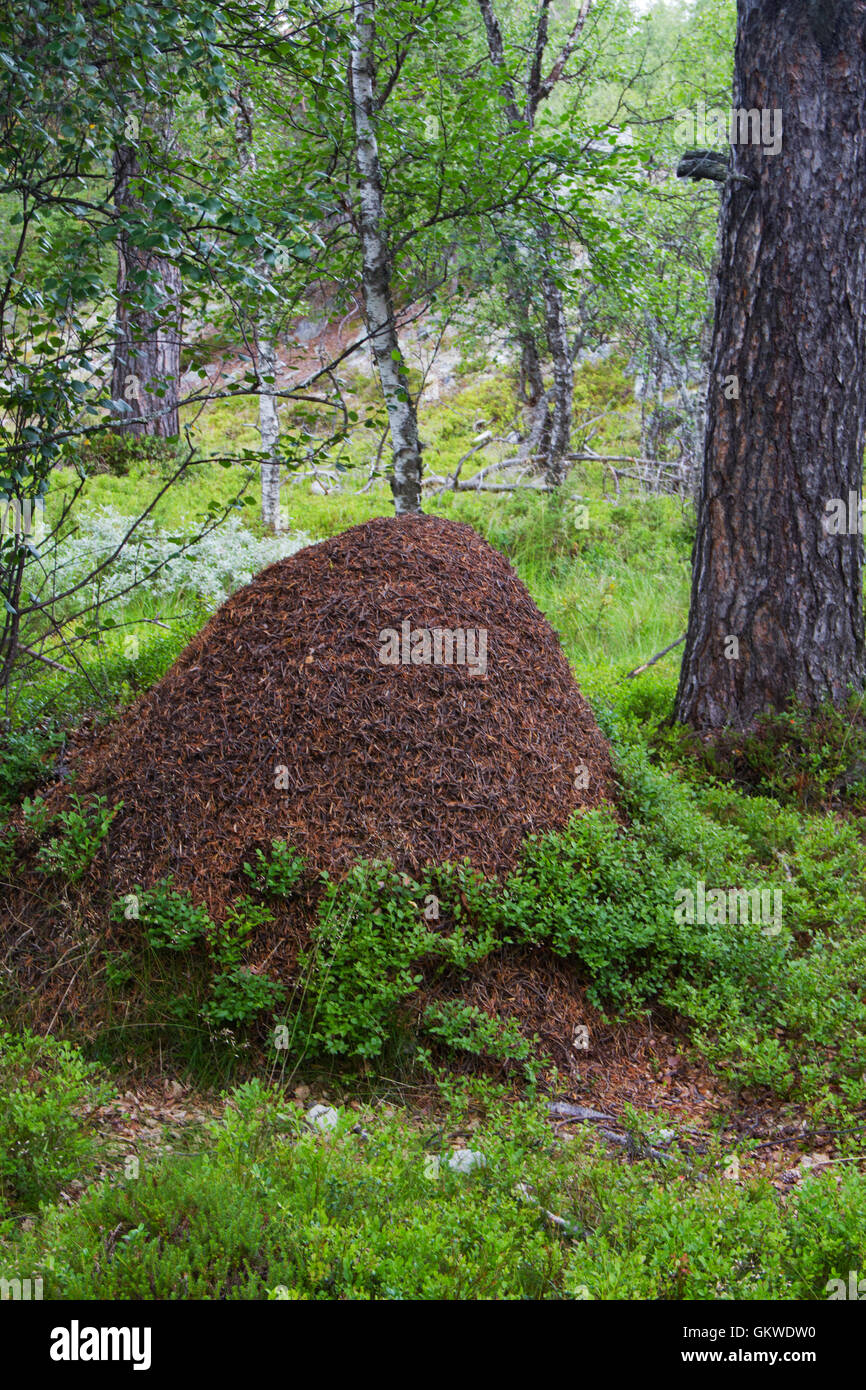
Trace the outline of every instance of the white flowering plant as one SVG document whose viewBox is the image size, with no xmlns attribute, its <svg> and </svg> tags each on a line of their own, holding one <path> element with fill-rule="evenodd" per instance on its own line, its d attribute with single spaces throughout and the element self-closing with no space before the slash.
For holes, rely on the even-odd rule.
<svg viewBox="0 0 866 1390">
<path fill-rule="evenodd" d="M 92 596 L 103 607 L 117 602 L 119 595 L 135 596 L 131 584 L 143 583 L 149 596 L 194 596 L 210 608 L 220 605 L 229 595 L 250 582 L 261 569 L 300 550 L 311 541 L 307 534 L 288 532 L 261 538 L 245 527 L 240 517 L 232 514 L 197 539 L 193 524 L 168 531 L 162 530 L 150 519 L 141 522 L 110 565 L 93 580 Z M 54 560 L 64 589 L 88 575 L 120 546 L 130 525 L 130 518 L 108 505 L 80 514 L 76 532 L 59 542 Z"/>
</svg>

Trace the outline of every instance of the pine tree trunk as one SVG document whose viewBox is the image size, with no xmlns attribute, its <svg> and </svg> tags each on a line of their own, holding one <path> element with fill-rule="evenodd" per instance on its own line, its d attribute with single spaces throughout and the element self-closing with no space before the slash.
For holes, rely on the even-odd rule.
<svg viewBox="0 0 866 1390">
<path fill-rule="evenodd" d="M 391 264 L 385 229 L 383 189 L 375 127 L 374 6 L 371 0 L 353 0 L 354 27 L 350 71 L 350 85 L 354 118 L 356 163 L 359 179 L 360 203 L 360 233 L 363 261 L 363 290 L 366 325 L 385 400 L 392 442 L 393 462 L 392 491 L 397 515 L 420 511 L 422 463 L 415 407 L 409 392 L 408 380 L 398 338 L 391 288 Z"/>
<path fill-rule="evenodd" d="M 125 402 L 131 410 L 118 418 L 117 429 L 134 436 L 174 437 L 179 434 L 178 396 L 181 367 L 182 315 L 180 270 L 172 260 L 135 245 L 123 229 L 118 238 L 117 304 L 111 392 L 113 399 Z M 140 174 L 135 147 L 122 144 L 114 153 L 115 201 L 119 210 L 137 207 L 132 182 Z M 146 300 L 156 298 L 156 307 L 144 307 Z"/>
<path fill-rule="evenodd" d="M 844 700 L 848 686 L 864 684 L 861 535 L 828 533 L 824 523 L 831 500 L 860 496 L 866 398 L 866 7 L 863 0 L 776 4 L 774 0 L 740 0 L 733 106 L 783 111 L 783 148 L 775 157 L 750 144 L 733 147 L 733 169 L 757 185 L 729 181 L 723 194 L 721 253 L 688 634 L 677 699 L 677 718 L 697 728 L 748 727 L 764 709 L 782 707 L 792 695 L 808 707 Z"/>
</svg>

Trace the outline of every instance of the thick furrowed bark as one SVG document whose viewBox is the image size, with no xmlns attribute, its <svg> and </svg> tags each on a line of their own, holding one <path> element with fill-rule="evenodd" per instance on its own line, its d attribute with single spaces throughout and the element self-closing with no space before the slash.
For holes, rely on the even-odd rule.
<svg viewBox="0 0 866 1390">
<path fill-rule="evenodd" d="M 720 276 L 715 314 L 702 479 L 687 641 L 677 697 L 677 718 L 699 728 L 746 727 L 765 709 L 782 707 L 792 695 L 812 709 L 826 700 L 843 701 L 849 686 L 863 686 L 862 535 L 828 533 L 826 522 L 830 500 L 861 496 L 866 393 L 866 2 L 859 0 L 843 5 L 740 0 L 734 107 L 783 112 L 782 152 L 770 157 L 751 144 L 734 146 L 734 170 L 757 184 L 729 183 L 723 196 Z"/>
</svg>

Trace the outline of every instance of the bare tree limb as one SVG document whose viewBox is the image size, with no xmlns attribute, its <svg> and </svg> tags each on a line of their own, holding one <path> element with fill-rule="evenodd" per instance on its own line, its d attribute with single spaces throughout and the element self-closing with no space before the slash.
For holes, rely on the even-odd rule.
<svg viewBox="0 0 866 1390">
<path fill-rule="evenodd" d="M 567 63 L 577 44 L 593 4 L 593 0 L 583 0 L 578 16 L 570 33 L 546 77 L 539 83 L 535 93 L 531 95 L 531 116 L 533 119 L 539 104 L 549 96 L 560 79 Z"/>
<path fill-rule="evenodd" d="M 628 679 L 633 678 L 640 674 L 659 661 L 662 657 L 685 641 L 686 635 L 685 632 L 682 636 L 657 653 L 646 662 L 628 673 L 621 679 Z"/>
</svg>

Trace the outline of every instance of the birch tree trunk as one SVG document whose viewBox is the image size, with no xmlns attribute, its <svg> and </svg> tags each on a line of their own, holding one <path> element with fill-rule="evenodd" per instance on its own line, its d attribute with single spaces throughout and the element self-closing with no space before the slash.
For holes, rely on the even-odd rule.
<svg viewBox="0 0 866 1390">
<path fill-rule="evenodd" d="M 385 401 L 392 444 L 393 464 L 392 491 L 397 515 L 421 511 L 422 464 L 415 406 L 411 396 L 396 327 L 391 284 L 392 267 L 385 229 L 383 188 L 376 133 L 376 113 L 374 48 L 374 0 L 353 0 L 354 23 L 350 67 L 350 84 L 355 136 L 355 158 L 359 183 L 359 220 L 363 267 L 363 292 L 366 326 Z"/>
<path fill-rule="evenodd" d="M 553 383 L 551 391 L 550 433 L 543 465 L 548 485 L 555 487 L 561 485 L 567 475 L 568 467 L 566 456 L 570 448 L 574 386 L 574 368 L 568 336 L 568 327 L 562 291 L 547 267 L 542 275 L 542 290 L 545 313 L 545 332 L 553 367 Z"/>
<path fill-rule="evenodd" d="M 280 502 L 281 470 L 279 459 L 280 428 L 274 389 L 268 389 L 268 382 L 276 380 L 277 356 L 274 342 L 259 331 L 256 336 L 258 361 L 258 371 L 263 383 L 258 399 L 259 429 L 262 449 L 261 478 L 261 501 L 262 523 L 266 528 L 275 533 L 281 530 Z"/>
<path fill-rule="evenodd" d="M 119 418 L 116 429 L 133 436 L 173 437 L 179 434 L 178 396 L 181 365 L 182 319 L 182 286 L 179 268 L 171 259 L 137 246 L 123 228 L 118 237 L 117 303 L 111 391 L 113 399 L 126 402 L 131 412 Z M 120 212 L 138 210 L 133 181 L 141 175 L 136 144 L 121 144 L 114 150 L 115 204 Z M 171 137 L 167 128 L 161 135 L 167 140 Z"/>
<path fill-rule="evenodd" d="M 253 334 L 257 373 L 261 386 L 258 396 L 258 423 L 262 452 L 260 471 L 261 514 L 263 526 L 275 534 L 281 530 L 280 500 L 281 470 L 279 459 L 280 430 L 275 389 L 277 358 L 274 327 L 266 324 L 266 316 L 255 313 L 253 325 Z M 256 174 L 257 167 L 253 136 L 255 115 L 252 100 L 241 83 L 234 93 L 235 104 L 235 134 L 240 167 L 243 173 Z M 257 256 L 256 269 L 260 277 L 267 279 L 267 268 L 262 258 Z"/>
<path fill-rule="evenodd" d="M 569 340 L 564 298 L 551 264 L 554 238 L 550 224 L 545 219 L 538 229 L 542 250 L 541 283 L 545 337 L 553 368 L 553 381 L 551 389 L 535 394 L 531 428 L 524 452 L 526 456 L 534 455 L 549 486 L 556 487 L 564 481 L 568 470 L 566 459 L 570 444 L 574 386 L 574 366 Z M 507 77 L 502 86 L 506 122 L 512 131 L 525 130 L 530 140 L 537 108 L 553 90 L 579 37 L 591 6 L 591 0 L 584 0 L 569 36 L 545 79 L 542 75 L 542 64 L 548 40 L 548 4 L 542 4 L 538 14 L 531 67 L 526 85 L 524 110 L 518 103 L 515 83 Z M 490 61 L 496 67 L 505 68 L 504 42 L 501 28 L 491 0 L 478 0 L 486 32 Z M 518 321 L 518 334 L 522 355 L 521 371 L 527 380 L 527 361 L 534 361 L 540 374 L 539 353 L 525 311 L 521 309 Z M 533 337 L 532 347 L 528 348 L 527 337 Z"/>
<path fill-rule="evenodd" d="M 678 719 L 697 728 L 748 727 L 766 708 L 781 708 L 792 695 L 808 707 L 844 700 L 848 686 L 862 687 L 864 677 L 863 544 L 859 523 L 866 393 L 866 0 L 790 0 L 739 0 L 734 92 L 735 108 L 783 112 L 782 152 L 769 157 L 754 145 L 733 146 L 734 172 L 752 179 L 755 186 L 729 180 L 723 196 L 721 251 L 689 623 L 676 707 Z M 837 521 L 844 505 L 845 525 L 826 526 L 828 514 Z"/>
</svg>

